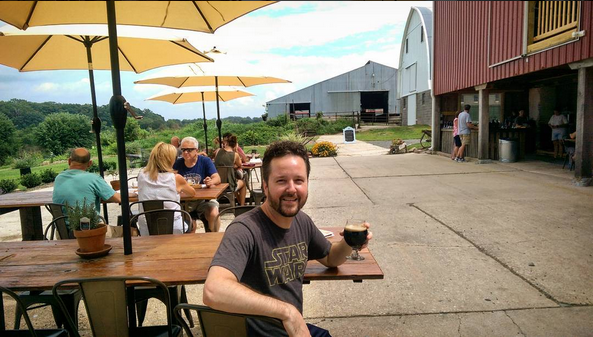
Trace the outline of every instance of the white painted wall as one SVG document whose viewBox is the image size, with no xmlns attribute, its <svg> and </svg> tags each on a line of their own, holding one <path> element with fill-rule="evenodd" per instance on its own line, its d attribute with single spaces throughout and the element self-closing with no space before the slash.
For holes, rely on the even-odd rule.
<svg viewBox="0 0 593 337">
<path fill-rule="evenodd" d="M 430 68 L 429 64 L 428 45 L 429 42 L 425 35 L 421 42 L 421 34 L 425 34 L 424 30 L 420 16 L 416 10 L 412 9 L 402 41 L 400 63 L 398 78 L 398 99 L 417 92 L 422 92 L 430 89 L 429 82 Z M 410 77 L 412 76 L 415 71 L 416 80 L 415 82 L 416 86 L 410 85 L 410 83 L 414 83 Z M 408 46 L 406 51 L 406 42 Z"/>
</svg>

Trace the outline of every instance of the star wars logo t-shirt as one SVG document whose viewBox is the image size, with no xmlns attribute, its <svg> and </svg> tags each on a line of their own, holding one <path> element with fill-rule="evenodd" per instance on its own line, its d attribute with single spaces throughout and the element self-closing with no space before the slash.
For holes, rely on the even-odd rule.
<svg viewBox="0 0 593 337">
<path fill-rule="evenodd" d="M 212 261 L 211 266 L 221 266 L 232 272 L 240 282 L 258 292 L 292 304 L 302 313 L 302 284 L 306 267 L 308 261 L 322 258 L 328 255 L 331 245 L 314 224 L 310 217 L 301 211 L 295 216 L 289 229 L 280 228 L 270 220 L 259 207 L 245 214 L 236 218 L 227 229 L 223 239 Z M 261 326 L 259 322 L 250 325 L 254 330 L 263 335 L 269 335 L 271 326 Z"/>
</svg>

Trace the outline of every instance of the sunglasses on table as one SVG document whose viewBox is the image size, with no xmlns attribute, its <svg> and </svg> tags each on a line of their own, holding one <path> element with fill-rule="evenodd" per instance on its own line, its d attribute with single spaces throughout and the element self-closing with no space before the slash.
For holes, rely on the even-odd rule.
<svg viewBox="0 0 593 337">
<path fill-rule="evenodd" d="M 190 153 L 191 152 L 197 149 L 195 148 L 181 148 L 181 151 L 184 152 Z"/>
</svg>

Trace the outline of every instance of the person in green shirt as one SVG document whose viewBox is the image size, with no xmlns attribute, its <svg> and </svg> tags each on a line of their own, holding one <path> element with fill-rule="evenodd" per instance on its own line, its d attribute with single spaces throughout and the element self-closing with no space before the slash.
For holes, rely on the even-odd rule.
<svg viewBox="0 0 593 337">
<path fill-rule="evenodd" d="M 86 171 L 92 164 L 89 151 L 84 148 L 77 148 L 72 151 L 68 160 L 69 168 L 58 175 L 54 182 L 54 187 L 52 199 L 54 203 L 67 204 L 73 206 L 78 202 L 81 206 L 86 198 L 86 203 L 94 203 L 97 213 L 99 213 L 101 200 L 112 202 L 121 202 L 120 193 L 116 192 L 100 175 Z"/>
</svg>

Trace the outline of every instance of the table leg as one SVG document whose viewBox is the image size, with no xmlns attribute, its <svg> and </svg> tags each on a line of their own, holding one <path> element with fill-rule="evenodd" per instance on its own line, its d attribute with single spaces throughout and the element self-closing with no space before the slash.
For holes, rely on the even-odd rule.
<svg viewBox="0 0 593 337">
<path fill-rule="evenodd" d="M 41 215 L 41 207 L 36 206 L 34 207 L 24 207 L 19 209 L 21 223 L 22 241 L 43 240 L 43 227 Z"/>
</svg>

